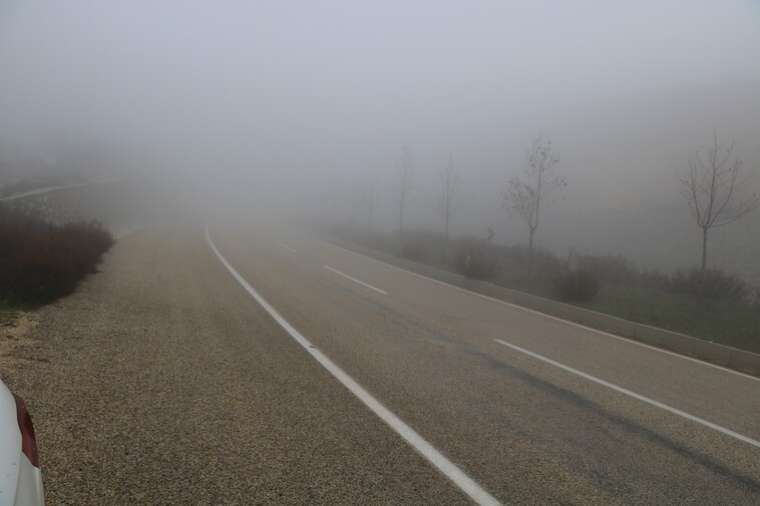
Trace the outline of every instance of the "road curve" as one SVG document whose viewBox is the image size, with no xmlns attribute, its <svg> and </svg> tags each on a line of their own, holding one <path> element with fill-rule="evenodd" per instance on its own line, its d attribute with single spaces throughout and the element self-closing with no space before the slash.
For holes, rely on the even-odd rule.
<svg viewBox="0 0 760 506">
<path fill-rule="evenodd" d="M 178 226 L 140 230 L 120 240 L 99 272 L 74 295 L 41 311 L 33 333 L 35 357 L 11 382 L 29 401 L 35 415 L 48 495 L 54 504 L 469 504 L 478 500 L 359 395 L 318 357 L 322 356 L 486 494 L 503 504 L 757 504 L 760 500 L 760 450 L 751 443 L 760 439 L 760 382 L 480 298 L 341 249 L 287 227 L 215 224 L 209 229 L 216 253 L 206 242 L 203 226 Z M 309 343 L 297 342 L 287 325 Z M 253 298 L 246 284 L 261 297 Z"/>
<path fill-rule="evenodd" d="M 217 244 L 233 266 L 290 322 L 365 387 L 493 495 L 507 503 L 651 504 L 666 503 L 753 504 L 760 498 L 760 422 L 760 380 L 665 353 L 502 304 L 412 274 L 294 231 L 250 226 L 218 226 L 212 229 Z M 294 251 L 284 252 L 278 244 L 286 244 Z"/>
</svg>

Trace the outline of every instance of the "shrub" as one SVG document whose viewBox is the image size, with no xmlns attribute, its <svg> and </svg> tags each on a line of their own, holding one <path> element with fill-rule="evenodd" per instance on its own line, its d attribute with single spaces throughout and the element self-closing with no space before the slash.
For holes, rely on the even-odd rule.
<svg viewBox="0 0 760 506">
<path fill-rule="evenodd" d="M 599 290 L 600 284 L 595 274 L 585 268 L 571 271 L 569 270 L 555 278 L 555 284 L 560 300 L 567 302 L 586 302 L 592 300 Z"/>
<path fill-rule="evenodd" d="M 34 214 L 0 206 L 0 297 L 31 303 L 45 303 L 71 292 L 83 277 L 94 271 L 102 256 L 113 244 L 113 236 L 98 222 L 85 222 L 54 225 Z"/>
<path fill-rule="evenodd" d="M 403 236 L 397 235 L 399 241 L 401 245 L 401 256 L 411 260 L 423 263 L 430 263 L 434 265 L 439 265 L 444 261 L 445 253 L 447 246 L 447 240 L 443 235 L 435 232 L 411 229 L 404 232 Z"/>
<path fill-rule="evenodd" d="M 649 289 L 668 292 L 672 290 L 672 285 L 671 278 L 669 275 L 658 270 L 648 270 L 640 273 L 638 280 L 639 286 Z"/>
<path fill-rule="evenodd" d="M 415 241 L 404 241 L 402 245 L 401 254 L 403 257 L 413 261 L 422 262 L 426 262 L 429 257 L 429 250 L 423 242 Z"/>
<path fill-rule="evenodd" d="M 580 255 L 577 260 L 579 270 L 593 272 L 598 279 L 608 283 L 615 284 L 631 283 L 639 278 L 639 272 L 630 260 L 620 255 Z"/>
<path fill-rule="evenodd" d="M 704 271 L 697 269 L 691 269 L 687 271 L 677 271 L 671 278 L 671 291 L 696 297 L 718 300 L 739 301 L 743 299 L 748 290 L 745 282 L 736 276 L 724 272 L 718 269 L 708 269 Z"/>
<path fill-rule="evenodd" d="M 487 245 L 475 240 L 466 240 L 460 242 L 457 246 L 454 258 L 454 267 L 457 272 L 469 278 L 484 280 L 490 279 L 494 277 L 497 263 L 495 256 L 488 249 Z"/>
</svg>

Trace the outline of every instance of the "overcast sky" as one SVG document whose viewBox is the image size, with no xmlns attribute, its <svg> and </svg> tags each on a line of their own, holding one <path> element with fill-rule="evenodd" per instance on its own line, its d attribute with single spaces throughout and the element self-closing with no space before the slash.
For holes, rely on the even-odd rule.
<svg viewBox="0 0 760 506">
<path fill-rule="evenodd" d="M 56 145 L 71 143 L 107 145 L 144 172 L 166 179 L 202 178 L 254 185 L 316 204 L 328 199 L 350 207 L 351 195 L 375 180 L 383 193 L 385 220 L 391 223 L 396 161 L 404 144 L 414 151 L 417 221 L 434 223 L 435 172 L 452 155 L 461 172 L 461 196 L 454 230 L 476 233 L 493 224 L 505 242 L 522 240 L 520 224 L 508 219 L 499 205 L 500 185 L 524 167 L 524 149 L 538 132 L 552 137 L 562 159 L 559 167 L 570 183 L 564 197 L 550 208 L 538 242 L 559 251 L 592 243 L 604 251 L 631 253 L 645 260 L 679 250 L 689 234 L 660 246 L 657 232 L 647 234 L 650 209 L 679 205 L 674 176 L 693 150 L 709 142 L 712 129 L 737 142 L 738 153 L 760 171 L 760 1 L 428 1 L 333 2 L 1 0 L 0 5 L 0 148 L 25 150 L 55 157 Z M 645 247 L 620 245 L 624 220 L 654 243 Z"/>
</svg>

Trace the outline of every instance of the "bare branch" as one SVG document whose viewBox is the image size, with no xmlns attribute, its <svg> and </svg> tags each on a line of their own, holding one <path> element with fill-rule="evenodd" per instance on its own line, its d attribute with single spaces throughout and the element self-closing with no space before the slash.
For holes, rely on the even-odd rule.
<svg viewBox="0 0 760 506">
<path fill-rule="evenodd" d="M 503 201 L 504 207 L 516 214 L 526 223 L 530 232 L 530 240 L 529 244 L 532 251 L 533 235 L 540 224 L 540 212 L 545 199 L 554 191 L 564 188 L 568 184 L 564 178 L 554 173 L 554 168 L 559 162 L 559 158 L 553 151 L 551 141 L 538 135 L 532 142 L 526 154 L 527 166 L 521 176 L 511 178 L 508 182 Z"/>
<path fill-rule="evenodd" d="M 713 145 L 707 149 L 705 158 L 699 151 L 688 163 L 688 172 L 678 179 L 682 187 L 681 193 L 684 197 L 698 227 L 703 230 L 702 269 L 706 268 L 707 237 L 710 229 L 732 223 L 755 210 L 760 204 L 760 197 L 753 195 L 742 198 L 739 194 L 740 187 L 739 183 L 743 167 L 742 161 L 734 155 L 735 146 L 733 142 L 726 147 L 720 145 L 717 132 L 713 132 Z"/>
</svg>

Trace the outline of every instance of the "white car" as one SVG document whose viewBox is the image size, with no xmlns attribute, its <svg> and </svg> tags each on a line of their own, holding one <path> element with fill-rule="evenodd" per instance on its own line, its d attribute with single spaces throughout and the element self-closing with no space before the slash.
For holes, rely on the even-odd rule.
<svg viewBox="0 0 760 506">
<path fill-rule="evenodd" d="M 31 418 L 22 399 L 16 396 L 0 380 L 0 506 L 44 506 L 44 498 L 41 471 L 40 471 L 35 436 Z"/>
</svg>

